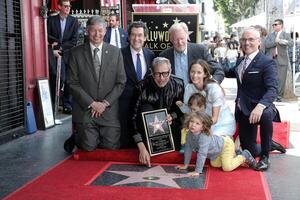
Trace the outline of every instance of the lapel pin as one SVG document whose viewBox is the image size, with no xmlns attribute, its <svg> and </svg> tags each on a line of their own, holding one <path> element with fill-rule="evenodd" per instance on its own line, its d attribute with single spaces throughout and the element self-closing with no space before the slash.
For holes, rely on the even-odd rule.
<svg viewBox="0 0 300 200">
<path fill-rule="evenodd" d="M 105 53 L 108 54 L 108 51 L 106 49 Z"/>
</svg>

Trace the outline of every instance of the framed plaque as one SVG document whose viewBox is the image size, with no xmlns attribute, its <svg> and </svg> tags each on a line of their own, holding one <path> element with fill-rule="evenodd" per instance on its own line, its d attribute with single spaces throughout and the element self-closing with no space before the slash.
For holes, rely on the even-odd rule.
<svg viewBox="0 0 300 200">
<path fill-rule="evenodd" d="M 42 122 L 43 124 L 43 128 L 46 129 L 51 127 L 55 125 L 55 124 L 52 105 L 50 92 L 48 79 L 39 79 L 37 80 L 38 86 L 39 99 L 40 101 L 42 118 L 43 118 Z"/>
<path fill-rule="evenodd" d="M 157 155 L 170 152 L 175 151 L 174 143 L 170 126 L 166 120 L 167 118 L 167 110 L 165 109 L 159 109 L 161 110 L 156 110 L 147 112 L 143 112 L 142 115 L 145 131 L 147 143 L 150 155 L 151 156 Z"/>
</svg>

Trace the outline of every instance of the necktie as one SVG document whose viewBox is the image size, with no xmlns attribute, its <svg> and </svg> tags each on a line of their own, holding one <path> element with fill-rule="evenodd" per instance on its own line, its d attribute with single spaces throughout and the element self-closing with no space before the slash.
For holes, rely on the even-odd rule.
<svg viewBox="0 0 300 200">
<path fill-rule="evenodd" d="M 142 68 L 141 64 L 140 55 L 141 54 L 137 53 L 136 65 L 136 69 L 137 79 L 138 81 L 142 79 Z"/>
<path fill-rule="evenodd" d="M 247 55 L 244 59 L 241 70 L 240 71 L 240 80 L 242 80 L 244 74 L 246 69 L 247 69 L 249 57 Z"/>
<path fill-rule="evenodd" d="M 101 63 L 100 60 L 98 55 L 97 55 L 100 50 L 98 49 L 100 48 L 95 48 L 94 51 L 93 61 L 96 73 L 96 76 L 98 80 L 99 78 L 100 67 Z"/>
<path fill-rule="evenodd" d="M 119 48 L 118 35 L 116 28 L 115 31 L 115 37 L 116 47 L 118 47 Z"/>
</svg>

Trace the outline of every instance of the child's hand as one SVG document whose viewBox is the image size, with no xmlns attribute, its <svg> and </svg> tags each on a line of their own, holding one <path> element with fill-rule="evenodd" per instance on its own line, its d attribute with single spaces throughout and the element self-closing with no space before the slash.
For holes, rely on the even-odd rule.
<svg viewBox="0 0 300 200">
<path fill-rule="evenodd" d="M 176 101 L 176 105 L 179 107 L 182 107 L 183 106 L 183 102 L 181 101 Z"/>
<path fill-rule="evenodd" d="M 198 176 L 199 176 L 199 173 L 197 172 L 189 172 L 188 175 L 193 177 Z"/>
<path fill-rule="evenodd" d="M 177 168 L 176 169 L 182 170 L 186 170 L 188 167 L 188 165 L 179 165 L 175 167 Z"/>
</svg>

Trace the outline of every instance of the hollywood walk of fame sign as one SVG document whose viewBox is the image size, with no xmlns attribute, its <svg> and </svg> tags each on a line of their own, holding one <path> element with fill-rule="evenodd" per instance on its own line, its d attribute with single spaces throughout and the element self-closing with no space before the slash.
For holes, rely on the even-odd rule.
<svg viewBox="0 0 300 200">
<path fill-rule="evenodd" d="M 145 22 L 149 30 L 149 34 L 145 43 L 145 47 L 147 47 L 153 51 L 157 55 L 162 51 L 172 46 L 170 39 L 168 30 L 174 23 L 183 22 L 187 24 L 189 31 L 189 38 L 190 42 L 196 43 L 198 41 L 197 36 L 198 36 L 199 24 L 198 17 L 199 13 L 156 13 L 158 12 L 150 13 L 135 13 L 135 11 L 132 15 L 132 21 L 141 21 Z"/>
<path fill-rule="evenodd" d="M 165 109 L 159 109 L 161 110 L 156 110 L 142 113 L 146 137 L 150 156 L 158 155 L 164 153 L 170 152 L 175 150 L 174 143 L 170 126 L 166 120 L 167 118 L 167 110 Z"/>
<path fill-rule="evenodd" d="M 111 186 L 143 187 L 160 188 L 166 188 L 189 189 L 205 189 L 206 172 L 208 168 L 204 167 L 203 173 L 198 176 L 200 177 L 190 177 L 187 173 L 188 171 L 176 169 L 174 165 L 155 165 L 149 168 L 143 165 L 127 164 L 120 164 L 112 163 L 98 176 L 93 180 L 92 185 Z"/>
</svg>

